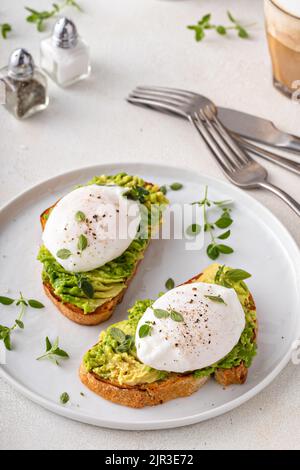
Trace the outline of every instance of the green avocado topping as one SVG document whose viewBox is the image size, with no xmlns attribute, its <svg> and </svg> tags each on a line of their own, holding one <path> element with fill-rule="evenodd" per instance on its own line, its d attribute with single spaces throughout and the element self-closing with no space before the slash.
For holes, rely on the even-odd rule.
<svg viewBox="0 0 300 470">
<path fill-rule="evenodd" d="M 154 382 L 166 378 L 171 374 L 165 371 L 159 371 L 143 364 L 137 358 L 135 345 L 133 340 L 135 336 L 138 323 L 147 308 L 151 306 L 154 300 L 138 300 L 129 311 L 128 319 L 111 326 L 101 333 L 98 343 L 86 353 L 83 360 L 87 371 L 91 372 L 103 379 L 120 384 L 135 385 Z M 254 301 L 244 281 L 231 281 L 229 285 L 227 274 L 231 268 L 213 264 L 197 279 L 198 282 L 215 283 L 235 289 L 245 313 L 246 324 L 238 343 L 227 356 L 209 367 L 194 372 L 195 377 L 209 376 L 220 368 L 227 369 L 244 362 L 246 367 L 249 367 L 256 352 L 255 332 L 256 328 L 256 313 Z M 127 339 L 130 343 L 125 352 L 120 351 L 120 342 Z M 115 335 L 117 329 L 119 334 Z"/>
<path fill-rule="evenodd" d="M 50 284 L 55 294 L 65 303 L 70 303 L 82 309 L 85 314 L 91 313 L 106 302 L 119 294 L 126 286 L 126 282 L 133 274 L 139 260 L 142 259 L 149 240 L 141 231 L 125 252 L 119 257 L 97 269 L 79 275 L 67 271 L 59 264 L 45 246 L 41 246 L 37 259 L 43 263 L 43 282 Z M 164 207 L 168 202 L 158 186 L 146 183 L 140 178 L 122 173 L 111 176 L 104 175 L 93 178 L 88 184 L 109 185 L 113 184 L 124 187 L 129 188 L 128 197 L 138 198 L 144 210 L 140 214 L 146 217 L 146 227 L 148 227 L 148 236 L 151 232 L 150 210 L 157 209 L 157 218 L 152 214 L 152 224 L 158 224 Z M 49 212 L 44 217 L 48 220 Z M 92 296 L 87 294 L 93 292 Z"/>
</svg>

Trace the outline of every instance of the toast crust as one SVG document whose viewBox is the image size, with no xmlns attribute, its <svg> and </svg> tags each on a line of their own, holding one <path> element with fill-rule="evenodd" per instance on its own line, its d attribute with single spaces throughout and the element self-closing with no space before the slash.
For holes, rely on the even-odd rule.
<svg viewBox="0 0 300 470">
<path fill-rule="evenodd" d="M 149 384 L 145 384 L 138 386 L 122 386 L 106 381 L 102 380 L 91 373 L 86 371 L 85 366 L 82 364 L 79 371 L 79 375 L 82 382 L 85 385 L 91 390 L 105 399 L 121 405 L 133 408 L 142 408 L 148 406 L 158 405 L 173 399 L 190 396 L 204 385 L 209 379 L 209 377 L 195 378 L 193 374 L 181 375 L 173 374 L 167 379 Z"/>
</svg>

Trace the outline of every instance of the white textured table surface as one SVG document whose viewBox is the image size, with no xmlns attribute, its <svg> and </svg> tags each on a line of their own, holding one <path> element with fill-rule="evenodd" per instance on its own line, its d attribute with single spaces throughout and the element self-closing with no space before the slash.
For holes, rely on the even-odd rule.
<svg viewBox="0 0 300 470">
<path fill-rule="evenodd" d="M 12 197 L 39 181 L 62 172 L 86 165 L 119 161 L 163 162 L 175 166 L 182 166 L 223 178 L 201 141 L 186 122 L 128 105 L 123 99 L 133 87 L 139 84 L 167 85 L 198 90 L 209 96 L 218 104 L 258 114 L 272 119 L 281 127 L 290 132 L 299 133 L 299 107 L 277 93 L 271 86 L 269 61 L 263 28 L 262 0 L 168 0 L 96 0 L 81 0 L 85 14 L 68 11 L 77 20 L 80 31 L 91 45 L 93 60 L 93 72 L 90 80 L 65 91 L 58 89 L 54 84 L 50 85 L 51 103 L 47 111 L 23 123 L 16 121 L 0 108 L 0 204 L 4 204 Z M 0 449 L 126 449 L 196 449 L 283 448 L 294 449 L 300 447 L 300 398 L 299 389 L 300 367 L 289 365 L 266 390 L 254 399 L 226 415 L 200 424 L 175 430 L 144 432 L 129 432 L 100 429 L 70 421 L 50 413 L 24 398 L 0 379 Z M 37 57 L 39 41 L 43 36 L 31 25 L 24 21 L 25 15 L 22 5 L 43 8 L 51 3 L 47 0 L 1 0 L 0 22 L 13 22 L 14 32 L 7 41 L 0 40 L 1 66 L 5 64 L 9 53 L 14 47 L 25 46 Z M 225 9 L 230 9 L 235 16 L 250 22 L 256 22 L 252 40 L 243 41 L 233 37 L 224 39 L 212 34 L 205 42 L 197 44 L 185 26 L 195 22 L 205 13 L 212 11 L 217 21 L 225 21 Z M 299 220 L 286 206 L 270 194 L 253 190 L 252 194 L 275 213 L 300 244 Z M 267 164 L 270 171 L 270 179 L 299 199 L 299 181 L 295 175 Z"/>
</svg>

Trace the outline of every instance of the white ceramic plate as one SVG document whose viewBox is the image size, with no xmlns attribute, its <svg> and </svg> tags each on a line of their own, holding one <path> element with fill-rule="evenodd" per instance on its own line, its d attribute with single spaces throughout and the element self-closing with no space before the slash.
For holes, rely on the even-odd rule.
<svg viewBox="0 0 300 470">
<path fill-rule="evenodd" d="M 292 342 L 299 336 L 299 251 L 291 236 L 274 216 L 247 193 L 221 181 L 185 170 L 154 165 L 123 164 L 90 167 L 70 172 L 41 183 L 10 202 L 0 213 L 0 268 L 1 272 L 0 291 L 2 295 L 16 295 L 20 289 L 25 296 L 40 299 L 47 307 L 42 310 L 28 310 L 25 319 L 25 331 L 17 330 L 13 336 L 14 350 L 7 354 L 7 363 L 0 368 L 1 375 L 18 390 L 32 400 L 58 414 L 83 422 L 106 427 L 133 430 L 177 427 L 201 421 L 221 414 L 236 407 L 251 398 L 271 382 L 290 359 Z M 184 251 L 184 241 L 153 241 L 122 303 L 108 322 L 96 327 L 85 327 L 74 324 L 61 315 L 43 293 L 40 280 L 41 266 L 36 257 L 41 239 L 39 214 L 75 185 L 86 181 L 94 175 L 115 173 L 121 171 L 139 175 L 151 181 L 166 185 L 178 180 L 184 184 L 184 189 L 167 193 L 171 201 L 191 202 L 200 199 L 205 184 L 209 185 L 210 196 L 214 199 L 235 199 L 231 243 L 236 251 L 230 256 L 223 255 L 219 260 L 234 267 L 247 269 L 253 276 L 247 282 L 256 300 L 259 321 L 258 354 L 250 370 L 247 382 L 241 386 L 230 386 L 225 390 L 213 380 L 189 398 L 174 400 L 159 406 L 136 410 L 109 403 L 83 387 L 78 377 L 78 369 L 83 353 L 96 342 L 100 330 L 125 317 L 127 309 L 139 298 L 155 298 L 164 287 L 166 279 L 171 276 L 178 284 L 198 273 L 211 262 L 203 251 Z M 71 358 L 58 367 L 48 362 L 39 362 L 34 359 L 44 350 L 44 340 L 47 335 L 52 339 L 59 336 L 62 347 L 69 352 Z M 0 307 L 0 324 L 12 324 L 15 313 L 14 307 Z M 70 402 L 65 406 L 60 405 L 59 396 L 66 391 L 71 396 Z"/>
</svg>

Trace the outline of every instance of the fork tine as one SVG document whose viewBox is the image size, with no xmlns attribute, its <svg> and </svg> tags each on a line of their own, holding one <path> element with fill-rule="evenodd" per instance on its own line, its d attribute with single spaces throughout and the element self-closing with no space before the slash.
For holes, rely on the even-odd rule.
<svg viewBox="0 0 300 470">
<path fill-rule="evenodd" d="M 151 91 L 154 92 L 158 92 L 167 93 L 170 95 L 179 96 L 189 98 L 193 98 L 198 95 L 196 93 L 185 90 L 174 88 L 155 86 L 139 86 L 135 89 L 137 90 L 147 92 Z"/>
<path fill-rule="evenodd" d="M 166 110 L 180 115 L 186 117 L 186 115 L 182 109 L 176 105 L 164 102 L 153 99 L 139 98 L 136 97 L 131 94 L 127 99 L 128 102 L 135 104 L 147 106 L 161 110 Z"/>
<path fill-rule="evenodd" d="M 208 130 L 212 136 L 216 141 L 224 153 L 226 157 L 231 163 L 234 169 L 241 168 L 247 164 L 246 156 L 244 160 L 235 149 L 233 144 L 230 141 L 231 139 L 229 135 L 224 134 L 220 131 L 218 127 L 213 124 L 211 118 L 207 116 L 207 114 L 204 110 L 200 110 L 200 116 L 203 120 Z"/>
<path fill-rule="evenodd" d="M 130 94 L 133 96 L 137 98 L 146 99 L 156 99 L 160 101 L 167 100 L 171 103 L 181 106 L 187 105 L 189 102 L 189 100 L 185 98 L 179 97 L 172 95 L 166 94 L 162 92 L 147 91 L 143 91 L 136 89 Z"/>
<path fill-rule="evenodd" d="M 189 119 L 199 133 L 209 149 L 217 161 L 217 162 L 227 177 L 230 177 L 230 174 L 234 171 L 230 161 L 224 158 L 224 153 L 214 138 L 213 138 L 204 124 L 198 113 L 194 113 L 194 116 L 189 116 Z"/>
<path fill-rule="evenodd" d="M 246 164 L 250 162 L 251 158 L 247 153 L 247 152 L 243 150 L 239 144 L 230 134 L 218 118 L 216 114 L 213 112 L 211 112 L 211 118 L 213 123 L 218 130 L 219 132 L 222 136 L 224 140 L 231 149 L 238 157 L 242 164 Z"/>
</svg>

